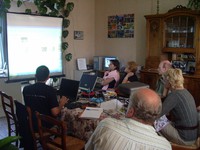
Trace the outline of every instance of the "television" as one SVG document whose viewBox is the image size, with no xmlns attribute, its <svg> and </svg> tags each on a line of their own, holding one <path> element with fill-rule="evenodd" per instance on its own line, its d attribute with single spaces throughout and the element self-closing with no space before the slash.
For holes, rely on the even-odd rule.
<svg viewBox="0 0 200 150">
<path fill-rule="evenodd" d="M 103 63 L 103 68 L 102 66 L 103 70 L 108 70 L 109 68 L 110 60 L 114 60 L 118 58 L 114 56 L 104 56 Z"/>
<path fill-rule="evenodd" d="M 12 13 L 10 12 L 6 14 L 6 48 L 7 54 L 8 82 L 15 82 L 20 81 L 31 80 L 35 79 L 35 72 L 38 66 L 45 65 L 49 68 L 50 72 L 50 77 L 59 77 L 64 76 L 63 72 L 62 51 L 62 30 L 63 18 L 59 17 L 42 16 L 34 15 L 30 15 L 22 13 Z"/>
</svg>

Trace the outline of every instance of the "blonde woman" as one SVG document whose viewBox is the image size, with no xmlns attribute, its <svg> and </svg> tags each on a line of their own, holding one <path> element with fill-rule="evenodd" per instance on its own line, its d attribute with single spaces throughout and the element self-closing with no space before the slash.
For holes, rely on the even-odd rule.
<svg viewBox="0 0 200 150">
<path fill-rule="evenodd" d="M 163 106 L 161 116 L 165 115 L 169 113 L 173 116 L 173 119 L 171 123 L 167 125 L 160 131 L 162 135 L 170 141 L 178 144 L 185 145 L 190 145 L 194 144 L 198 136 L 198 128 L 197 111 L 194 99 L 187 89 L 184 88 L 184 79 L 182 74 L 182 70 L 178 69 L 169 69 L 165 74 L 165 87 L 172 92 L 167 95 L 167 96 L 163 103 Z"/>
<path fill-rule="evenodd" d="M 123 79 L 122 83 L 127 83 L 135 81 L 138 81 L 138 79 L 136 75 L 137 68 L 138 64 L 137 66 L 136 62 L 132 61 L 129 61 L 127 64 L 126 68 L 125 69 L 125 73 L 126 73 Z"/>
</svg>

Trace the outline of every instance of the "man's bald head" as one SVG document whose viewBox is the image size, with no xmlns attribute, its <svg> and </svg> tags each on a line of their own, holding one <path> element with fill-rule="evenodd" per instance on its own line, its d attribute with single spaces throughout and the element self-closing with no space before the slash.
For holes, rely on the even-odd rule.
<svg viewBox="0 0 200 150">
<path fill-rule="evenodd" d="M 160 62 L 158 69 L 159 74 L 161 75 L 165 73 L 168 69 L 172 68 L 172 66 L 171 62 L 168 61 L 168 60 L 164 60 Z"/>
<path fill-rule="evenodd" d="M 144 121 L 144 122 L 152 124 L 160 115 L 162 109 L 162 105 L 161 100 L 157 93 L 150 89 L 146 88 L 143 88 L 138 90 L 130 97 L 128 109 L 129 112 L 129 109 L 133 109 L 134 110 L 134 114 L 133 114 L 136 118 Z"/>
</svg>

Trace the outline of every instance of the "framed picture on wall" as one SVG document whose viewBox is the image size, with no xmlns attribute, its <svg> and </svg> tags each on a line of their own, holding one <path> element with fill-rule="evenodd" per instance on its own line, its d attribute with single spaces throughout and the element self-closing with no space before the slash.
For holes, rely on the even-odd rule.
<svg viewBox="0 0 200 150">
<path fill-rule="evenodd" d="M 83 40 L 84 39 L 84 35 L 83 31 L 74 31 L 74 39 L 77 40 Z"/>
<path fill-rule="evenodd" d="M 121 15 L 109 16 L 108 19 L 108 38 L 133 38 L 134 36 L 134 14 L 123 14 L 125 15 Z"/>
</svg>

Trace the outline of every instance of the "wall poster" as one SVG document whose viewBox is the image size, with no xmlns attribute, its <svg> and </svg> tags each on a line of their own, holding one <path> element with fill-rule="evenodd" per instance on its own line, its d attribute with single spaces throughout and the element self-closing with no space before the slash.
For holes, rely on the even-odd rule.
<svg viewBox="0 0 200 150">
<path fill-rule="evenodd" d="M 134 14 L 123 14 L 125 15 L 121 15 L 109 16 L 108 19 L 108 38 L 133 38 L 134 36 Z"/>
</svg>

